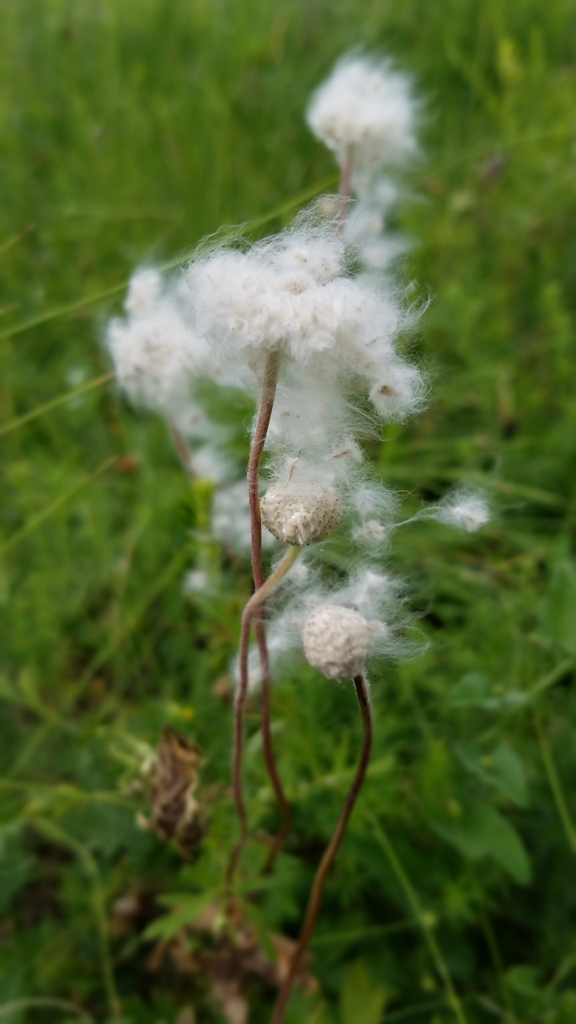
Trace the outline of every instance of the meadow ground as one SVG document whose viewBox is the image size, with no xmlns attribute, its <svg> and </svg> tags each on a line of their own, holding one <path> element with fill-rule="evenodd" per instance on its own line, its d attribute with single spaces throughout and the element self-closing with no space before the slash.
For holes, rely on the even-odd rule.
<svg viewBox="0 0 576 1024">
<path fill-rule="evenodd" d="M 432 299 L 413 343 L 432 378 L 429 408 L 408 426 L 386 428 L 382 445 L 370 448 L 385 480 L 405 493 L 408 508 L 458 482 L 485 488 L 495 516 L 483 533 L 466 538 L 428 521 L 397 537 L 388 562 L 410 582 L 419 629 L 431 639 L 427 654 L 372 675 L 378 736 L 370 775 L 331 880 L 313 948 L 319 992 L 297 995 L 289 1020 L 309 1024 L 377 1024 L 381 1021 L 574 1024 L 576 1017 L 576 726 L 575 722 L 576 570 L 571 559 L 576 507 L 574 336 L 576 248 L 576 25 L 569 0 L 443 0 L 439 3 L 326 0 L 192 0 L 78 3 L 63 0 L 3 0 L 0 127 L 0 437 L 2 442 L 0 724 L 0 1020 L 13 1024 L 83 1021 L 183 1024 L 221 1022 L 209 985 L 195 975 L 186 928 L 217 890 L 236 827 L 228 794 L 231 718 L 222 683 L 236 645 L 239 611 L 250 589 L 249 566 L 202 539 L 211 494 L 182 475 L 161 422 L 130 410 L 106 376 L 110 368 L 100 343 L 104 322 L 118 308 L 129 273 L 141 261 L 177 262 L 219 226 L 248 221 L 252 237 L 285 224 L 308 197 L 336 186 L 335 166 L 302 123 L 307 96 L 342 52 L 354 45 L 383 50 L 414 75 L 426 107 L 422 157 L 411 174 L 398 225 L 415 243 L 402 269 L 418 301 Z M 302 669 L 273 694 L 281 768 L 296 812 L 295 827 L 272 884 L 253 883 L 244 908 L 265 948 L 269 930 L 294 935 L 319 852 L 331 829 L 361 734 L 344 692 Z M 195 861 L 136 822 L 151 811 L 134 781 L 169 724 L 203 748 L 201 795 L 211 824 Z M 256 736 L 249 744 L 250 813 L 263 827 L 277 821 Z M 182 595 L 183 574 L 200 558 L 209 559 L 222 587 L 199 598 Z M 246 983 L 253 1024 L 269 1020 L 273 989 L 252 977 Z"/>
</svg>

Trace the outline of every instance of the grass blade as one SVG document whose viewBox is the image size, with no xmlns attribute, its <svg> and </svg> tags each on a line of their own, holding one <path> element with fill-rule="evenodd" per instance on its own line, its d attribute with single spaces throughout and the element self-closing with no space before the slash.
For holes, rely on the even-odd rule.
<svg viewBox="0 0 576 1024">
<path fill-rule="evenodd" d="M 92 380 L 65 394 L 61 395 L 17 418 L 4 425 L 0 426 L 0 436 L 5 436 L 25 425 L 66 403 L 74 398 L 99 387 L 113 379 L 114 374 L 110 372 Z"/>
<path fill-rule="evenodd" d="M 0 555 L 5 555 L 46 520 L 63 507 L 81 491 L 109 469 L 117 460 L 115 456 L 108 459 L 93 472 L 84 478 L 65 494 L 61 496 L 32 518 L 19 530 L 14 533 L 0 550 Z"/>
</svg>

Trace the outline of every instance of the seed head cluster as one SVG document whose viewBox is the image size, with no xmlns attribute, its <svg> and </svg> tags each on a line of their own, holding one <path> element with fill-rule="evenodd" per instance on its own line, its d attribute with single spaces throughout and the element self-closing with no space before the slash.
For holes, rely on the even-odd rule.
<svg viewBox="0 0 576 1024">
<path fill-rule="evenodd" d="M 105 338 L 119 385 L 133 403 L 161 414 L 181 446 L 190 446 L 189 471 L 214 480 L 213 533 L 229 549 L 247 553 L 251 542 L 251 521 L 244 473 L 235 455 L 242 441 L 206 396 L 221 388 L 223 409 L 231 393 L 257 403 L 273 358 L 276 369 L 274 404 L 265 445 L 260 512 L 267 546 L 290 545 L 310 549 L 268 622 L 271 659 L 299 644 L 310 664 L 330 679 L 343 680 L 363 672 L 367 659 L 398 650 L 398 610 L 403 602 L 398 584 L 381 570 L 381 557 L 397 525 L 398 498 L 375 477 L 364 452 L 364 439 L 377 436 L 381 423 L 401 422 L 424 406 L 427 385 L 421 369 L 406 356 L 406 339 L 419 316 L 391 271 L 408 244 L 388 231 L 388 213 L 401 194 L 397 171 L 418 153 L 416 130 L 418 109 L 411 80 L 383 59 L 355 54 L 343 58 L 313 96 L 306 116 L 313 133 L 331 149 L 350 182 L 351 195 L 324 196 L 298 215 L 289 228 L 249 246 L 241 235 L 200 251 L 176 276 L 145 268 L 131 278 L 123 316 L 110 321 Z M 407 519 L 433 518 L 471 531 L 486 523 L 489 514 L 485 500 L 471 493 L 459 492 Z M 338 584 L 326 585 L 318 545 L 339 543 Z M 205 568 L 188 573 L 188 593 L 197 593 Z"/>
<path fill-rule="evenodd" d="M 338 63 L 329 77 L 314 94 L 306 117 L 312 130 L 336 155 L 339 161 L 343 162 L 348 147 L 355 147 L 362 166 L 369 165 L 380 167 L 384 164 L 403 162 L 416 151 L 415 126 L 415 107 L 410 80 L 407 76 L 394 70 L 390 61 L 363 56 L 346 56 Z"/>
</svg>

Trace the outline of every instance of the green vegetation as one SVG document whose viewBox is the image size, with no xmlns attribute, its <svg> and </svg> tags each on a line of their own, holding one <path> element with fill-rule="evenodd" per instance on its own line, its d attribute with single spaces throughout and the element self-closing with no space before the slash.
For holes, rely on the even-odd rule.
<svg viewBox="0 0 576 1024">
<path fill-rule="evenodd" d="M 574 355 L 576 77 L 573 5 L 566 0 L 445 0 L 440 4 L 367 0 L 245 0 L 98 0 L 6 0 L 1 9 L 0 430 L 3 472 L 0 548 L 0 1022 L 202 1024 L 226 1021 L 194 965 L 192 924 L 216 896 L 236 828 L 229 790 L 231 715 L 222 681 L 237 643 L 239 613 L 251 587 L 249 569 L 202 536 L 211 494 L 182 475 L 163 424 L 131 410 L 117 395 L 98 339 L 135 264 L 177 261 L 222 224 L 246 222 L 253 237 L 287 222 L 308 196 L 335 186 L 334 165 L 302 124 L 308 93 L 350 44 L 383 49 L 415 75 L 426 106 L 423 153 L 398 218 L 416 244 L 404 268 L 416 301 L 432 297 L 416 343 L 433 376 L 430 408 L 407 427 L 388 428 L 375 455 L 385 480 L 407 494 L 407 506 L 441 495 L 454 481 L 481 485 L 492 497 L 496 515 L 481 535 L 465 538 L 434 522 L 420 522 L 399 535 L 389 561 L 411 584 L 419 631 L 432 641 L 424 656 L 373 675 L 377 736 L 371 770 L 329 885 L 313 949 L 318 991 L 298 992 L 288 1020 L 300 1024 L 378 1024 L 382 1022 L 572 1024 L 576 1018 L 576 702 L 576 568 L 571 558 L 576 509 Z M 268 956 L 271 931 L 295 936 L 312 875 L 352 773 L 361 731 L 351 693 L 304 669 L 274 693 L 274 722 L 283 777 L 295 809 L 295 828 L 271 880 L 249 873 L 241 908 Z M 141 825 L 152 814 L 141 772 L 169 725 L 203 749 L 198 790 L 209 829 L 193 857 Z M 271 831 L 277 817 L 256 734 L 247 744 L 251 819 Z M 201 599 L 182 596 L 182 577 L 198 558 L 209 559 L 222 587 Z M 246 973 L 251 1024 L 268 1022 L 274 988 Z M 254 840 L 246 864 L 262 862 L 266 848 Z"/>
</svg>

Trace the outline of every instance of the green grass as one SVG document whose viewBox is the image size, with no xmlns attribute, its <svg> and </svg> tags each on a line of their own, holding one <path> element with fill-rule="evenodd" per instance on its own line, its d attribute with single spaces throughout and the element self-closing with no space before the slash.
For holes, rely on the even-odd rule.
<svg viewBox="0 0 576 1024">
<path fill-rule="evenodd" d="M 483 486 L 494 504 L 494 522 L 473 539 L 426 521 L 399 533 L 389 563 L 411 586 L 418 630 L 432 642 L 425 656 L 373 673 L 378 738 L 369 778 L 329 884 L 313 952 L 322 993 L 295 1001 L 292 1021 L 308 1024 L 377 1024 L 381 1021 L 572 1024 L 576 1017 L 576 725 L 576 568 L 572 559 L 576 508 L 574 363 L 576 234 L 574 12 L 567 0 L 418 3 L 333 0 L 263 2 L 6 0 L 2 12 L 0 128 L 0 432 L 3 482 L 0 521 L 0 1019 L 13 1024 L 120 1019 L 139 1024 L 187 1024 L 184 1007 L 195 1006 L 199 1024 L 221 1021 L 201 984 L 167 960 L 153 971 L 154 941 L 144 931 L 167 911 L 164 896 L 216 891 L 235 827 L 228 794 L 231 712 L 213 693 L 236 647 L 239 610 L 249 590 L 249 568 L 198 540 L 210 496 L 183 478 L 162 424 L 128 409 L 109 380 L 100 337 L 135 264 L 176 262 L 222 225 L 246 222 L 253 237 L 286 223 L 307 195 L 334 187 L 335 167 L 304 127 L 302 113 L 311 89 L 349 45 L 383 48 L 415 76 L 425 103 L 422 156 L 410 179 L 398 222 L 416 243 L 403 271 L 417 301 L 432 298 L 415 343 L 433 379 L 429 409 L 408 427 L 387 429 L 375 456 L 383 479 L 406 494 L 408 507 L 459 482 Z M 275 884 L 257 898 L 258 923 L 294 935 L 320 848 L 331 831 L 360 737 L 349 693 L 300 670 L 273 695 L 281 764 L 297 821 Z M 202 792 L 212 819 L 200 859 L 187 865 L 176 848 L 135 825 L 147 802 L 130 784 L 169 723 L 203 747 Z M 256 738 L 248 743 L 251 814 L 264 827 L 277 821 Z M 221 582 L 219 593 L 200 602 L 182 597 L 181 578 L 197 557 L 208 557 Z M 252 1024 L 268 1021 L 273 991 L 251 985 Z M 122 922 L 117 902 L 130 895 L 139 910 Z"/>
</svg>

